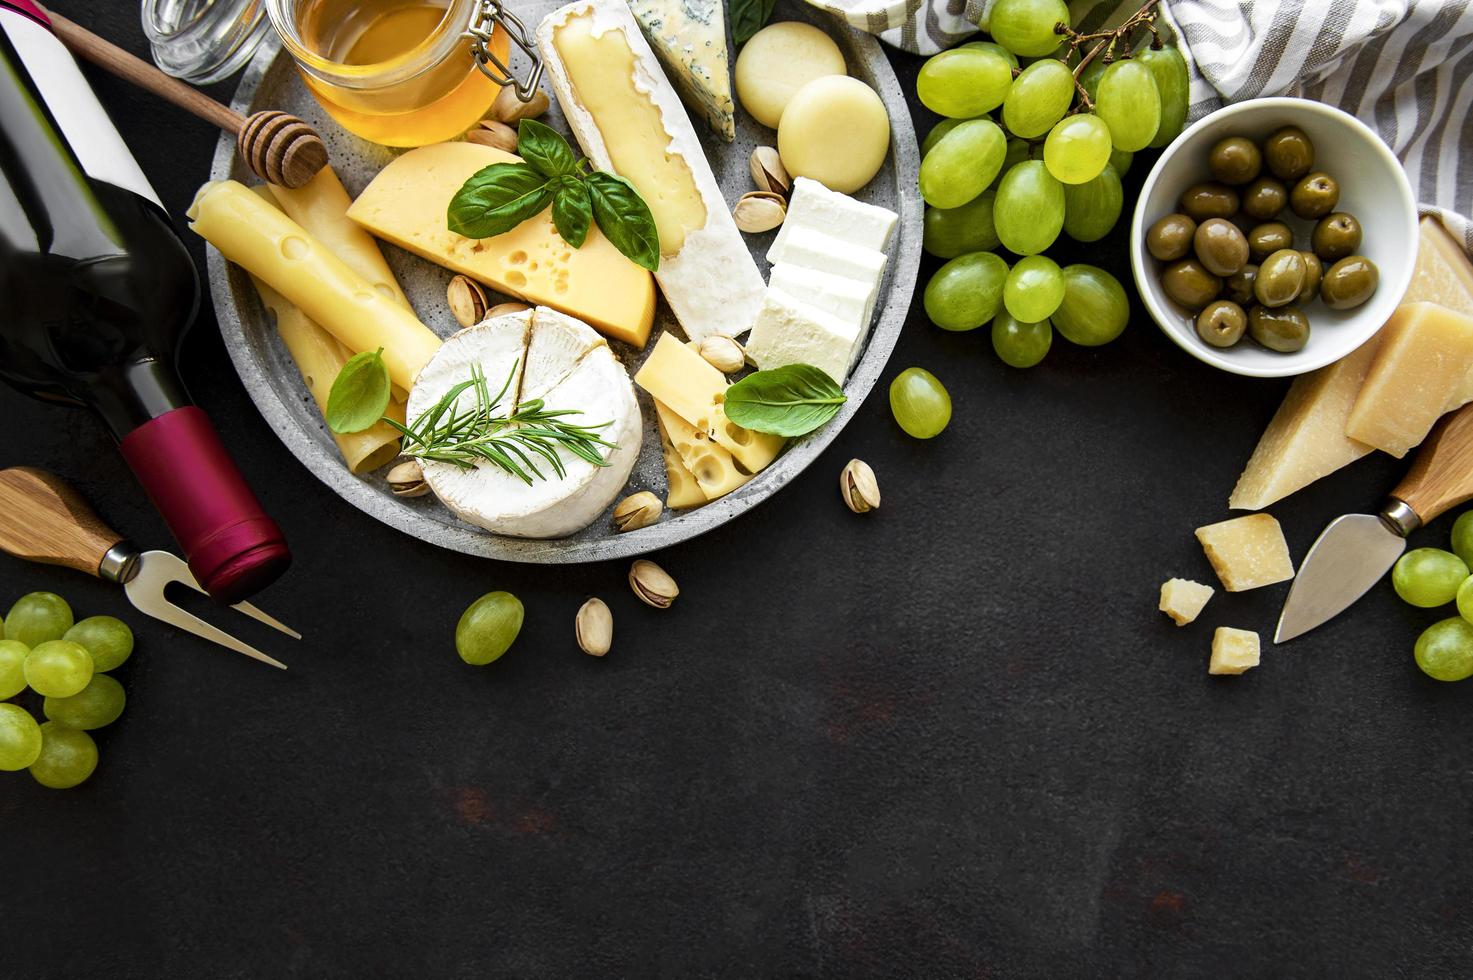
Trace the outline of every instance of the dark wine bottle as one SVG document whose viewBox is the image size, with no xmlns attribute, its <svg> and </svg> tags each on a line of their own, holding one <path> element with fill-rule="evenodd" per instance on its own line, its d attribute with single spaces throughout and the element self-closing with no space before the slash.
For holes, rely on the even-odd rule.
<svg viewBox="0 0 1473 980">
<path fill-rule="evenodd" d="M 195 268 L 158 198 L 44 15 L 30 0 L 0 0 L 0 379 L 41 399 L 89 407 L 106 423 L 131 468 L 177 538 L 199 583 L 218 600 L 237 602 L 275 580 L 291 560 L 282 534 L 251 492 L 206 415 L 191 402 L 173 364 L 180 343 L 197 310 L 199 288 Z"/>
</svg>

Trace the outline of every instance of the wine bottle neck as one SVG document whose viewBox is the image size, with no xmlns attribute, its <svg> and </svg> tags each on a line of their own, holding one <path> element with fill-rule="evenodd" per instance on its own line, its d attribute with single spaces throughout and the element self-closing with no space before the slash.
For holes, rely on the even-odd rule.
<svg viewBox="0 0 1473 980">
<path fill-rule="evenodd" d="M 108 427 L 115 439 L 120 441 L 137 427 L 172 410 L 192 404 L 172 366 L 155 359 L 122 365 L 101 375 L 86 393 L 89 403 Z"/>
</svg>

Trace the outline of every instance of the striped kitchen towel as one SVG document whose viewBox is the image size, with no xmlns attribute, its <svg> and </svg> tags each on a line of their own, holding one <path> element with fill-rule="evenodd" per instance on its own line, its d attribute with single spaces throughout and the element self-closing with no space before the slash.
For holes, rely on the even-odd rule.
<svg viewBox="0 0 1473 980">
<path fill-rule="evenodd" d="M 1224 104 L 1267 95 L 1291 95 L 1327 102 L 1354 114 L 1380 134 L 1404 164 L 1425 213 L 1436 213 L 1473 250 L 1473 128 L 1466 126 L 1473 101 L 1473 0 L 1163 0 L 1159 26 L 1170 30 L 1192 69 L 1190 120 L 1196 120 Z M 808 0 L 897 47 L 922 54 L 935 53 L 966 39 L 989 14 L 994 0 Z M 1141 5 L 1138 0 L 1072 0 L 1072 22 L 1083 31 L 1094 31 L 1122 20 Z"/>
</svg>

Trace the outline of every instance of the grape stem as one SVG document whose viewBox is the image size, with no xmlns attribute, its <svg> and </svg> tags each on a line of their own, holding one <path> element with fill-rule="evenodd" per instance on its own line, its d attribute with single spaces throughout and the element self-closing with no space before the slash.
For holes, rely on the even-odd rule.
<svg viewBox="0 0 1473 980">
<path fill-rule="evenodd" d="M 1154 47 L 1161 43 L 1154 26 L 1159 0 L 1147 0 L 1138 10 L 1114 29 L 1089 33 L 1077 32 L 1062 22 L 1055 27 L 1056 32 L 1067 36 L 1070 50 L 1065 60 L 1078 51 L 1081 46 L 1090 41 L 1098 41 L 1082 59 L 1073 72 L 1076 91 L 1087 111 L 1093 111 L 1093 102 L 1080 81 L 1083 72 L 1095 58 L 1104 52 L 1104 64 L 1114 60 L 1114 49 L 1117 43 L 1123 40 L 1129 43 L 1130 34 L 1144 24 L 1152 33 Z"/>
</svg>

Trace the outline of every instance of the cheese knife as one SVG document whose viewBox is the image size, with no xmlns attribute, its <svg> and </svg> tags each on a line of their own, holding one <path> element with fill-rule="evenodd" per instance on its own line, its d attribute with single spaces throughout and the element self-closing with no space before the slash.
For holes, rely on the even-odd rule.
<svg viewBox="0 0 1473 980">
<path fill-rule="evenodd" d="M 1353 604 L 1386 574 L 1405 550 L 1407 536 L 1419 527 L 1473 497 L 1473 403 L 1442 419 L 1421 447 L 1405 477 L 1391 493 L 1388 503 L 1377 515 L 1353 514 L 1338 517 L 1327 526 L 1305 557 L 1285 604 L 1275 635 L 1275 643 L 1283 643 L 1318 627 Z"/>
</svg>

